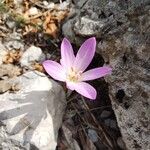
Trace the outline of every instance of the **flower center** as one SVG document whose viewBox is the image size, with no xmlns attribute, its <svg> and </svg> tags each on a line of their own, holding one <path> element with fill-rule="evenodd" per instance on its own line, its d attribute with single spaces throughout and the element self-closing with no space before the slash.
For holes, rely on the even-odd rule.
<svg viewBox="0 0 150 150">
<path fill-rule="evenodd" d="M 71 82 L 78 82 L 79 81 L 81 77 L 81 73 L 76 71 L 75 69 L 71 67 L 71 68 L 67 74 L 67 80 Z"/>
</svg>

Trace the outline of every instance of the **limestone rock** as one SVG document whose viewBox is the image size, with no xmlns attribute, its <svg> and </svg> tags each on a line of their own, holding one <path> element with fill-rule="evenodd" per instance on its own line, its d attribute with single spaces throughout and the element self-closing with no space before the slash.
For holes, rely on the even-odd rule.
<svg viewBox="0 0 150 150">
<path fill-rule="evenodd" d="M 18 49 L 23 50 L 24 50 L 24 46 L 23 41 L 22 43 L 19 38 L 19 41 L 17 38 L 19 37 L 15 37 L 15 34 L 13 38 L 14 39 L 8 40 L 10 41 L 5 41 L 5 43 L 4 43 L 7 49 L 10 50 L 15 50 L 13 49 L 20 50 Z M 16 38 L 16 39 L 15 40 L 15 38 Z"/>
<path fill-rule="evenodd" d="M 121 0 L 116 1 L 108 0 L 83 0 L 79 1 L 74 1 L 74 3 L 78 13 L 63 25 L 63 32 L 66 37 L 69 37 L 70 40 L 78 45 L 83 42 L 81 39 L 86 39 L 90 36 L 97 36 L 97 41 L 100 39 L 98 46 L 97 52 L 102 55 L 105 61 L 111 65 L 113 69 L 113 74 L 106 79 L 110 86 L 110 91 L 109 91 L 113 108 L 122 134 L 123 139 L 126 145 L 127 149 L 132 150 L 145 150 L 150 149 L 150 141 L 149 143 L 150 135 L 150 119 L 150 113 L 149 107 L 150 103 L 149 70 L 150 55 L 149 51 L 150 47 L 150 35 L 149 37 L 150 30 L 149 26 L 150 20 L 149 16 L 150 14 L 149 10 L 150 8 L 148 4 L 149 0 L 140 1 L 140 0 L 125 1 Z M 65 31 L 68 27 L 70 32 Z"/>
<path fill-rule="evenodd" d="M 127 14 L 134 11 L 135 9 L 136 8 L 148 3 L 150 1 L 148 0 L 141 1 L 133 0 L 132 2 L 128 2 L 120 0 L 119 1 L 105 0 L 82 0 L 78 1 L 74 1 L 76 11 L 76 15 L 67 21 L 65 23 L 62 28 L 64 33 L 65 37 L 68 37 L 72 42 L 77 41 L 76 37 L 95 36 L 101 38 L 108 34 L 116 33 L 116 34 L 121 31 L 126 27 L 126 23 L 128 20 L 126 13 Z M 68 30 L 69 28 L 69 32 L 67 32 Z"/>
<path fill-rule="evenodd" d="M 134 16 L 130 16 L 130 19 L 127 28 L 116 36 L 113 35 L 100 42 L 98 45 L 99 49 L 99 53 L 105 58 L 105 62 L 109 62 L 113 69 L 113 73 L 107 80 L 110 86 L 110 91 L 109 91 L 113 108 L 123 137 L 124 142 L 126 143 L 127 149 L 132 150 L 141 150 L 150 149 L 150 140 L 149 142 L 150 136 L 150 119 L 149 121 L 150 115 L 150 89 L 149 85 L 150 79 L 149 81 L 150 75 L 149 71 L 150 61 L 150 57 L 149 48 L 150 50 L 149 40 L 150 38 L 148 34 L 150 30 L 148 28 L 149 21 L 148 12 L 148 8 L 144 7 L 146 8 L 140 10 L 138 15 L 132 14 Z"/>
<path fill-rule="evenodd" d="M 5 46 L 0 42 L 0 66 L 3 62 L 3 59 L 4 57 L 7 53 Z"/>
<path fill-rule="evenodd" d="M 32 64 L 32 62 L 37 61 L 41 61 L 45 59 L 45 55 L 43 54 L 41 49 L 38 47 L 32 46 L 28 48 L 23 54 L 20 61 L 22 66 L 28 66 Z"/>
<path fill-rule="evenodd" d="M 31 7 L 28 12 L 30 14 L 28 15 L 34 16 L 32 15 L 37 15 L 39 13 L 37 8 L 35 7 Z"/>
<path fill-rule="evenodd" d="M 57 84 L 57 83 L 53 81 L 48 79 L 44 74 L 37 72 L 28 72 L 17 78 L 13 81 L 21 84 L 21 90 L 17 92 L 13 93 L 5 93 L 0 95 L 0 120 L 3 124 L 0 128 L 0 149 L 9 148 L 10 144 L 13 145 L 11 149 L 15 150 L 14 145 L 25 147 L 30 149 L 34 146 L 41 150 L 55 150 L 57 142 L 58 131 L 61 125 L 64 112 L 66 104 L 64 91 L 63 91 L 62 87 Z M 17 145 L 16 140 L 18 143 Z"/>
<path fill-rule="evenodd" d="M 22 70 L 21 71 L 21 67 L 20 69 L 19 67 L 12 64 L 3 64 L 1 65 L 0 66 L 0 77 L 2 80 L 4 76 L 6 76 L 10 78 L 12 78 L 20 75 Z"/>
<path fill-rule="evenodd" d="M 10 29 L 12 29 L 16 27 L 16 25 L 15 21 L 11 20 L 7 20 L 6 23 L 7 27 Z"/>
</svg>

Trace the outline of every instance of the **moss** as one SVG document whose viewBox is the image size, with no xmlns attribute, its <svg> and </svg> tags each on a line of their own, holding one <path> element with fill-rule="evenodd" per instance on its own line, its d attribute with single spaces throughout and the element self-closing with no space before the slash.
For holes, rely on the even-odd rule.
<svg viewBox="0 0 150 150">
<path fill-rule="evenodd" d="M 15 16 L 14 19 L 15 22 L 17 27 L 20 28 L 20 27 L 24 27 L 26 23 L 26 20 L 23 18 L 25 17 L 23 17 L 19 15 L 20 16 Z"/>
<path fill-rule="evenodd" d="M 8 11 L 8 7 L 3 3 L 2 2 L 1 0 L 0 1 L 0 13 L 6 13 Z"/>
</svg>

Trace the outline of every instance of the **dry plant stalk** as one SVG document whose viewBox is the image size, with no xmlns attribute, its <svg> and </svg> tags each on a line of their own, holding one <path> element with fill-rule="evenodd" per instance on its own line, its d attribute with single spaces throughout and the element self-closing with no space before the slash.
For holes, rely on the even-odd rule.
<svg viewBox="0 0 150 150">
<path fill-rule="evenodd" d="M 99 124 L 94 116 L 91 112 L 90 109 L 86 103 L 83 97 L 81 96 L 83 103 L 86 109 L 90 115 L 90 117 L 91 117 L 93 121 L 100 133 L 99 135 L 104 144 L 108 147 L 108 148 L 113 150 L 115 146 L 114 146 L 113 142 L 114 143 L 113 141 L 102 126 Z"/>
</svg>

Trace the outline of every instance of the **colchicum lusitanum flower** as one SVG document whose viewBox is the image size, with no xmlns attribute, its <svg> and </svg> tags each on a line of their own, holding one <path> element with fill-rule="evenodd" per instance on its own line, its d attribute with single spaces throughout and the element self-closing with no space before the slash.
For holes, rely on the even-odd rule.
<svg viewBox="0 0 150 150">
<path fill-rule="evenodd" d="M 84 81 L 86 81 L 93 80 L 104 76 L 111 73 L 112 69 L 111 68 L 107 66 L 95 68 L 87 71 L 85 71 L 91 62 L 94 56 L 96 48 L 96 39 L 93 37 L 88 39 L 82 44 L 76 56 L 74 54 L 72 46 L 70 42 L 65 37 L 63 40 L 61 44 L 61 55 L 60 64 L 56 62 L 51 60 L 47 60 L 43 62 L 43 65 L 47 73 L 53 78 L 60 81 L 66 82 L 67 88 L 71 90 L 74 90 L 84 96 L 90 99 L 96 99 L 97 92 L 96 91 L 94 87 Z"/>
</svg>

